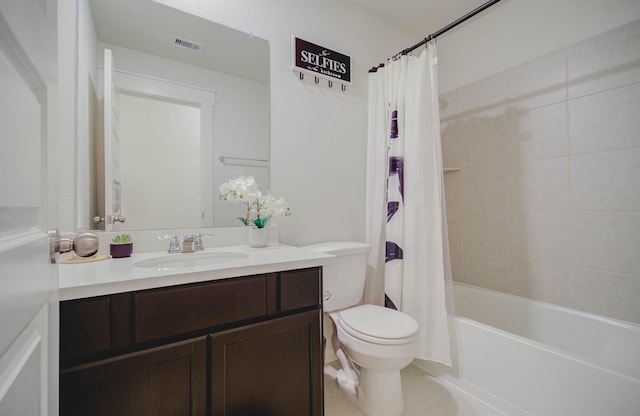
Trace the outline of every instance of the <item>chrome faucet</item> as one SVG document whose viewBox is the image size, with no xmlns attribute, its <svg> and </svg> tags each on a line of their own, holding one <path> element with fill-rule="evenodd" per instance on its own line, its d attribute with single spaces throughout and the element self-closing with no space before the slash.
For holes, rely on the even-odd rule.
<svg viewBox="0 0 640 416">
<path fill-rule="evenodd" d="M 195 249 L 194 251 L 194 245 L 197 247 L 197 244 L 194 244 L 196 241 L 200 239 L 200 235 L 188 235 L 183 238 L 182 247 L 181 253 L 192 253 L 196 251 Z M 202 245 L 201 241 L 199 245 Z"/>
<path fill-rule="evenodd" d="M 194 240 L 193 245 L 193 249 L 195 252 L 204 251 L 204 246 L 202 240 L 202 234 L 198 234 Z"/>
<path fill-rule="evenodd" d="M 182 251 L 183 253 L 192 252 L 197 252 L 204 251 L 204 245 L 202 239 L 202 237 L 212 236 L 212 234 L 195 234 L 193 235 L 188 235 L 184 237 Z M 190 245 L 191 251 L 188 251 L 189 247 L 187 246 Z"/>
<path fill-rule="evenodd" d="M 192 253 L 202 251 L 204 251 L 204 245 L 202 241 L 202 237 L 206 236 L 210 236 L 213 234 L 193 234 L 191 235 L 187 235 L 182 238 L 182 243 L 181 245 L 177 235 L 167 235 L 159 236 L 158 239 L 170 239 L 170 243 L 168 253 Z"/>
<path fill-rule="evenodd" d="M 178 239 L 177 235 L 163 235 L 156 238 L 161 239 L 170 239 L 169 247 L 168 249 L 168 253 L 177 253 L 181 251 L 180 243 Z"/>
</svg>

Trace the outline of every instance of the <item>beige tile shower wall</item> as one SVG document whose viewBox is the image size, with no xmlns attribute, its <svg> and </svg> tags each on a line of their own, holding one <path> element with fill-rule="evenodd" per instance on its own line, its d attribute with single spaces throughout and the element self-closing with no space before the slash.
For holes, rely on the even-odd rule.
<svg viewBox="0 0 640 416">
<path fill-rule="evenodd" d="M 441 95 L 443 155 L 445 167 L 461 167 L 460 171 L 445 173 L 452 267 L 455 280 L 574 308 L 597 314 L 640 323 L 640 20 L 606 33 Z"/>
</svg>

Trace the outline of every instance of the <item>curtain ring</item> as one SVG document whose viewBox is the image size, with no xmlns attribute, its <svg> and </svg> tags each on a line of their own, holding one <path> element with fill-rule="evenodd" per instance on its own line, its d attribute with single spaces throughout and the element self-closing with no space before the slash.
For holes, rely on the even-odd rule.
<svg viewBox="0 0 640 416">
<path fill-rule="evenodd" d="M 425 38 L 425 48 L 427 48 L 430 43 L 435 40 L 435 39 L 433 35 L 434 34 L 427 35 L 429 36 Z"/>
<path fill-rule="evenodd" d="M 319 79 L 317 76 L 313 78 L 315 78 L 315 83 L 318 84 L 319 83 Z"/>
<path fill-rule="evenodd" d="M 301 80 L 305 79 L 304 78 L 304 75 L 301 71 L 299 74 L 300 81 Z"/>
<path fill-rule="evenodd" d="M 328 84 L 329 88 L 332 88 L 333 84 L 334 83 L 330 80 L 328 80 Z"/>
</svg>

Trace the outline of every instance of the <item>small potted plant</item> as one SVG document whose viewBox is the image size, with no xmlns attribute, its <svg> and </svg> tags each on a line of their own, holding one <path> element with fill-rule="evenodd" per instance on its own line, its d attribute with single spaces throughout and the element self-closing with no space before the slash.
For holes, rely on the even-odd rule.
<svg viewBox="0 0 640 416">
<path fill-rule="evenodd" d="M 110 253 L 112 258 L 121 258 L 130 257 L 132 253 L 133 245 L 131 235 L 127 234 L 119 234 L 114 237 L 110 245 Z"/>
</svg>

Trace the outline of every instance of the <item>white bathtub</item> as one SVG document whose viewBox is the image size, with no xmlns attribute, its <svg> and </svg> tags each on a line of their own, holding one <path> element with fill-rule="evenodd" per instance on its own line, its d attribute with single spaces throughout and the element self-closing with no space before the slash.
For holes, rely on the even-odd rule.
<svg viewBox="0 0 640 416">
<path fill-rule="evenodd" d="M 454 369 L 428 362 L 420 361 L 415 363 L 443 381 L 479 399 L 497 410 L 497 414 L 516 415 L 557 416 L 635 416 L 640 415 L 640 325 L 614 320 L 528 299 L 454 282 L 452 289 L 456 315 L 450 319 L 454 362 Z"/>
</svg>

